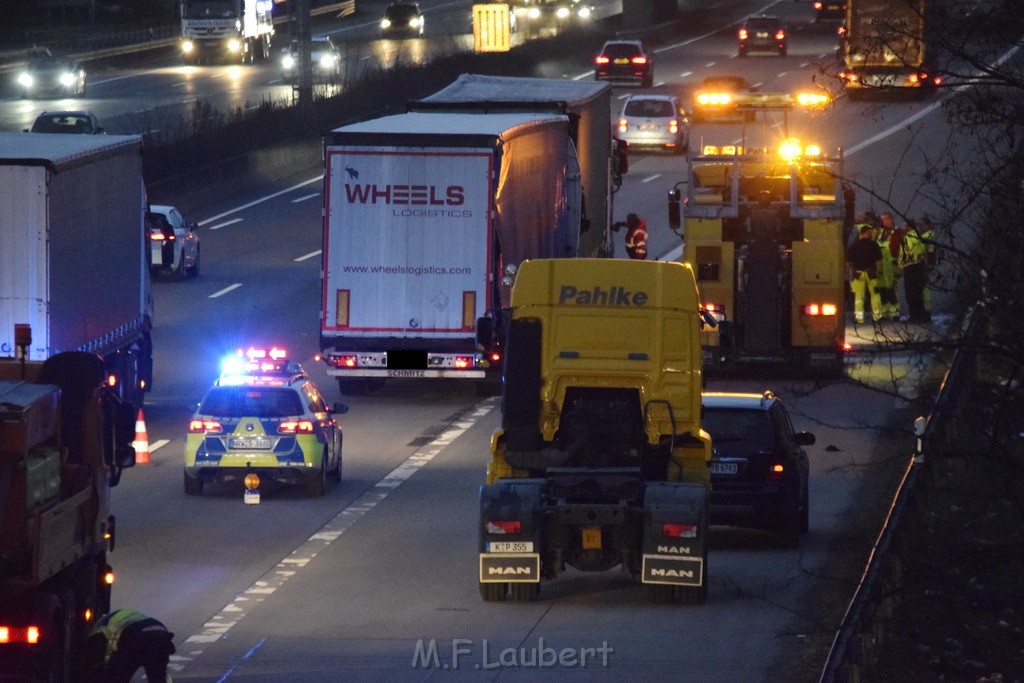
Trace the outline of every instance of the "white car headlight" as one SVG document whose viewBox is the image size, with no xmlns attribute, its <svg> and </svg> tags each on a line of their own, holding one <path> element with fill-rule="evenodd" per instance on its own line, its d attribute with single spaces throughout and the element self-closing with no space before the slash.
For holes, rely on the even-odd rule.
<svg viewBox="0 0 1024 683">
<path fill-rule="evenodd" d="M 381 22 L 380 26 L 382 29 L 386 29 L 391 27 L 391 22 L 390 20 L 385 18 Z"/>
<path fill-rule="evenodd" d="M 287 70 L 293 68 L 295 64 L 296 60 L 292 55 L 288 54 L 282 58 L 282 67 Z"/>
<path fill-rule="evenodd" d="M 527 12 L 528 18 L 532 19 L 536 19 L 541 16 L 541 12 L 539 8 L 535 7 L 531 7 Z"/>
<path fill-rule="evenodd" d="M 570 17 L 570 10 L 566 7 L 559 7 L 556 11 L 556 17 L 559 19 L 564 19 Z"/>
<path fill-rule="evenodd" d="M 60 84 L 65 87 L 69 87 L 73 85 L 76 79 L 74 73 L 68 72 L 64 72 L 60 74 L 59 79 Z"/>
<path fill-rule="evenodd" d="M 578 17 L 585 19 L 589 18 L 591 15 L 591 7 L 582 7 L 578 12 Z"/>
<path fill-rule="evenodd" d="M 27 72 L 23 72 L 18 75 L 17 80 L 18 84 L 22 86 L 27 88 L 31 88 L 34 84 L 34 78 L 31 73 Z"/>
<path fill-rule="evenodd" d="M 409 23 L 410 27 L 416 28 L 420 26 L 423 22 L 423 17 L 416 17 L 411 19 Z"/>
<path fill-rule="evenodd" d="M 330 54 L 325 54 L 319 58 L 319 63 L 322 68 L 328 69 L 332 67 L 334 63 L 334 56 Z"/>
</svg>

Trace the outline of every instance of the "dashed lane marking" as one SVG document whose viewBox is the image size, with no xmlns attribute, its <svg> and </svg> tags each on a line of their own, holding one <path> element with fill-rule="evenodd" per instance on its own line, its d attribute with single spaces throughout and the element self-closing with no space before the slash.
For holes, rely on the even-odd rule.
<svg viewBox="0 0 1024 683">
<path fill-rule="evenodd" d="M 313 258 L 322 254 L 322 250 L 317 250 L 312 252 L 311 252 L 302 256 L 293 259 L 294 262 L 301 262 Z"/>
<path fill-rule="evenodd" d="M 235 283 L 211 295 L 207 298 L 215 299 L 213 298 L 218 298 L 242 286 L 241 283 Z"/>
<path fill-rule="evenodd" d="M 213 643 L 225 637 L 229 630 L 279 588 L 371 510 L 495 407 L 497 399 L 487 399 L 477 404 L 466 413 L 457 417 L 435 439 L 418 450 L 322 527 L 204 624 L 200 632 L 188 637 L 179 649 L 179 654 L 172 658 L 170 669 L 179 672 L 203 653 L 207 644 Z M 220 680 L 227 677 L 237 667 L 231 667 Z"/>
<path fill-rule="evenodd" d="M 244 219 L 240 217 L 239 218 L 235 218 L 231 220 L 226 221 L 210 227 L 209 230 L 217 230 L 223 227 L 237 223 L 242 221 Z"/>
<path fill-rule="evenodd" d="M 310 199 L 315 198 L 320 196 L 321 192 L 317 192 L 309 194 L 291 200 L 292 203 L 298 203 Z"/>
</svg>

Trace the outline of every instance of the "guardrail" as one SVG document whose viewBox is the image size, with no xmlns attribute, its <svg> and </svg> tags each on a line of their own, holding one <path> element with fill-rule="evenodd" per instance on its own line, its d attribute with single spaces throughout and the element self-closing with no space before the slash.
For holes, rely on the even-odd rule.
<svg viewBox="0 0 1024 683">
<path fill-rule="evenodd" d="M 928 455 L 930 444 L 939 444 L 950 421 L 956 419 L 961 399 L 970 389 L 972 374 L 976 365 L 979 341 L 986 324 L 986 316 L 981 305 L 976 305 L 967 316 L 960 343 L 943 379 L 936 399 L 923 431 L 915 429 L 918 438 L 914 456 L 910 459 L 880 533 L 870 554 L 867 565 L 835 636 L 818 683 L 859 683 L 864 680 L 863 673 L 873 664 L 875 648 L 884 637 L 885 622 L 892 616 L 895 602 L 898 598 L 903 566 L 901 551 L 908 540 L 912 514 L 921 492 L 925 459 Z"/>
</svg>

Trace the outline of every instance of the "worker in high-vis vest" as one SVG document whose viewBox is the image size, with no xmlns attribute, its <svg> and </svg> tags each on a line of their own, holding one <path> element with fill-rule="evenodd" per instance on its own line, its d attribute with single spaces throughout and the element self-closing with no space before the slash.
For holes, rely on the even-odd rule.
<svg viewBox="0 0 1024 683">
<path fill-rule="evenodd" d="M 935 260 L 935 247 L 931 222 L 928 218 L 922 218 L 919 225 L 909 219 L 901 251 L 901 262 L 904 275 L 904 284 L 909 313 L 909 322 L 926 323 L 931 320 L 930 305 L 927 288 L 931 268 Z"/>
<path fill-rule="evenodd" d="M 88 680 L 98 683 L 129 683 L 140 668 L 144 669 L 148 683 L 166 683 L 171 680 L 167 672 L 170 655 L 176 651 L 173 642 L 174 635 L 158 620 L 131 609 L 121 609 L 109 613 L 97 620 L 87 642 L 87 658 Z"/>
</svg>

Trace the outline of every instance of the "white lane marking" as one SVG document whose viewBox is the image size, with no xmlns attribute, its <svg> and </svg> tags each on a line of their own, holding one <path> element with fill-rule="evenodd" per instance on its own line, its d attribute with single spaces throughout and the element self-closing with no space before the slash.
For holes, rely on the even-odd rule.
<svg viewBox="0 0 1024 683">
<path fill-rule="evenodd" d="M 235 283 L 209 296 L 211 299 L 220 297 L 242 286 L 241 283 Z"/>
<path fill-rule="evenodd" d="M 290 201 L 293 203 L 297 203 L 320 196 L 321 192 L 316 192 L 296 198 Z"/>
<path fill-rule="evenodd" d="M 156 441 L 149 445 L 149 451 L 151 454 L 157 450 L 171 442 L 166 439 L 161 439 Z"/>
<path fill-rule="evenodd" d="M 243 219 L 241 217 L 226 221 L 210 227 L 209 230 L 216 230 L 226 226 L 234 224 L 242 221 Z"/>
<path fill-rule="evenodd" d="M 802 68 L 808 67 L 810 64 L 810 62 L 804 62 L 799 65 L 801 69 Z"/>
<path fill-rule="evenodd" d="M 685 78 L 693 74 L 693 72 L 691 71 L 685 71 L 680 74 L 680 78 Z"/>
<path fill-rule="evenodd" d="M 711 62 L 709 62 L 705 63 L 705 67 L 708 68 L 715 65 L 715 62 L 713 61 Z"/>
<path fill-rule="evenodd" d="M 186 82 L 176 83 L 172 84 L 172 87 L 178 88 L 181 87 L 186 87 L 190 85 L 191 85 L 191 81 L 184 81 Z"/>
<path fill-rule="evenodd" d="M 781 78 L 787 75 L 789 73 L 784 71 L 777 74 L 777 78 Z"/>
<path fill-rule="evenodd" d="M 924 117 L 939 107 L 948 99 L 971 87 L 973 84 L 968 83 L 958 86 L 946 94 L 939 100 L 931 104 L 902 121 L 872 137 L 844 150 L 844 157 L 848 157 L 878 142 L 895 133 L 904 129 L 912 123 Z M 682 256 L 682 243 L 657 258 L 663 261 L 676 261 Z M 1020 46 L 1015 46 L 1003 53 L 993 64 L 989 65 L 990 69 L 1000 66 L 1020 50 Z M 975 72 L 975 77 L 979 77 L 983 73 L 979 70 Z"/>
<path fill-rule="evenodd" d="M 213 222 L 242 210 L 256 205 L 316 182 L 322 181 L 323 173 L 315 177 L 279 191 L 270 194 L 253 201 L 234 208 L 198 222 L 200 226 Z"/>
<path fill-rule="evenodd" d="M 641 183 L 646 183 L 654 180 L 661 177 L 661 174 L 655 174 L 641 180 Z"/>
<path fill-rule="evenodd" d="M 322 527 L 203 625 L 202 631 L 187 638 L 179 649 L 179 655 L 172 660 L 171 669 L 179 672 L 204 652 L 204 645 L 225 637 L 230 628 L 263 602 L 265 596 L 271 595 L 308 563 L 375 507 L 393 491 L 429 462 L 495 407 L 497 398 L 479 402 L 469 414 L 454 422 L 431 442 L 422 447 Z"/>
<path fill-rule="evenodd" d="M 304 255 L 293 259 L 294 262 L 301 262 L 320 255 L 322 254 L 322 250 L 317 250 Z"/>
</svg>

